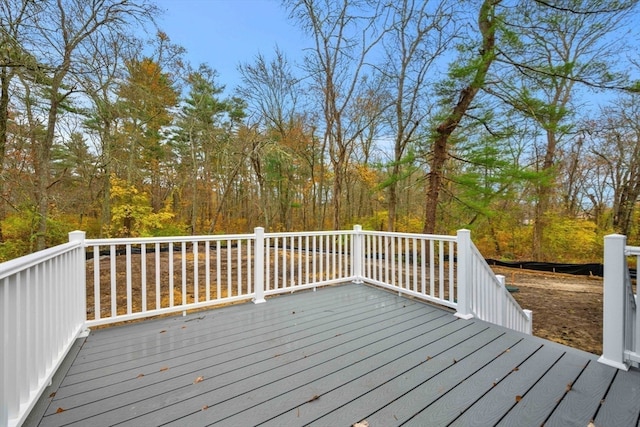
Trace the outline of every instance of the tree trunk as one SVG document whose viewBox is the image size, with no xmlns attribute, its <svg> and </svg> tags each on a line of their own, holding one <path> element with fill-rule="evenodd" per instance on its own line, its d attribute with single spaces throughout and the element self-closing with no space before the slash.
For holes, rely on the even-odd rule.
<svg viewBox="0 0 640 427">
<path fill-rule="evenodd" d="M 437 210 L 445 163 L 448 156 L 448 144 L 450 136 L 456 130 L 474 98 L 485 83 L 486 75 L 495 57 L 495 27 L 493 22 L 495 7 L 502 0 L 484 0 L 480 9 L 478 24 L 482 39 L 482 47 L 480 51 L 480 60 L 475 72 L 471 84 L 462 90 L 458 101 L 449 114 L 437 128 L 429 170 L 427 196 L 425 206 L 425 221 L 423 232 L 429 234 L 436 233 Z"/>
<path fill-rule="evenodd" d="M 0 71 L 0 176 L 4 173 L 4 168 L 7 139 L 8 112 L 9 102 L 9 86 L 11 78 L 11 74 L 5 66 Z M 4 198 L 0 199 L 0 242 L 4 242 L 4 238 L 2 230 L 2 222 L 5 218 L 6 212 Z M 0 196 L 4 196 L 4 179 L 0 179 Z"/>
<path fill-rule="evenodd" d="M 547 215 L 551 202 L 555 182 L 553 169 L 557 143 L 557 139 L 553 130 L 547 130 L 547 147 L 542 167 L 543 176 L 542 181 L 538 186 L 537 190 L 538 194 L 538 200 L 534 210 L 535 216 L 533 230 L 532 255 L 534 260 L 546 261 L 543 249 L 544 231 L 549 225 Z M 558 126 L 556 122 L 549 128 L 554 129 Z"/>
</svg>

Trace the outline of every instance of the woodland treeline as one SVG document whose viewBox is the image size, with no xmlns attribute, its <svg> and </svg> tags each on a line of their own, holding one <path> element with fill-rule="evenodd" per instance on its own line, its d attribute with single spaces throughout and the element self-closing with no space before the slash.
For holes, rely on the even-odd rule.
<svg viewBox="0 0 640 427">
<path fill-rule="evenodd" d="M 224 77 L 215 72 L 215 57 L 207 64 L 190 64 L 184 50 L 155 24 L 161 12 L 153 2 L 142 0 L 0 0 L 0 261 L 67 241 L 67 231 L 84 229 L 90 238 L 251 232 L 258 225 L 270 231 L 341 229 L 360 224 L 367 229 L 447 234 L 470 227 L 474 241 L 487 257 L 575 262 L 600 259 L 603 236 L 614 231 L 628 235 L 631 242 L 639 240 L 636 206 L 640 195 L 640 68 L 637 0 L 403 0 L 388 2 L 365 0 L 286 0 L 280 5 L 310 42 L 303 58 L 292 58 L 275 46 L 273 52 L 247 52 L 247 61 L 239 64 L 240 86 L 225 89 Z"/>
</svg>

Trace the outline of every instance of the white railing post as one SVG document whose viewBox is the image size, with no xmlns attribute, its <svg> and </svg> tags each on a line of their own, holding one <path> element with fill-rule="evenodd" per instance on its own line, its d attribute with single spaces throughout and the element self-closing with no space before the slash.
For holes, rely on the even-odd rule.
<svg viewBox="0 0 640 427">
<path fill-rule="evenodd" d="M 626 236 L 615 234 L 604 237 L 604 269 L 603 292 L 603 353 L 598 360 L 602 363 L 624 370 L 628 370 L 628 365 L 624 362 L 625 340 L 625 306 L 625 291 L 625 279 L 627 272 L 626 255 L 625 257 Z"/>
<path fill-rule="evenodd" d="M 364 241 L 363 236 L 361 232 L 363 228 L 359 225 L 354 225 L 353 232 L 353 249 L 352 256 L 353 274 L 355 277 L 355 283 L 362 283 L 362 268 L 363 246 Z"/>
<path fill-rule="evenodd" d="M 457 231 L 457 265 L 458 269 L 457 286 L 457 309 L 456 316 L 463 319 L 470 319 L 474 317 L 471 310 L 472 282 L 471 274 L 472 270 L 473 255 L 471 245 L 471 238 L 469 230 L 462 229 Z"/>
<path fill-rule="evenodd" d="M 78 314 L 81 318 L 84 325 L 81 332 L 78 337 L 85 337 L 89 335 L 89 330 L 86 326 L 87 318 L 86 314 L 87 310 L 86 283 L 86 245 L 85 247 L 86 232 L 77 230 L 68 233 L 69 242 L 80 242 L 82 247 L 77 259 L 76 260 L 77 265 L 74 266 L 74 271 L 68 273 L 76 275 L 78 303 Z"/>
<path fill-rule="evenodd" d="M 532 310 L 528 309 L 523 309 L 523 311 L 527 318 L 527 328 L 525 332 L 529 335 L 533 335 L 533 314 Z"/>
<path fill-rule="evenodd" d="M 266 302 L 264 295 L 264 269 L 265 265 L 264 254 L 264 243 L 265 245 L 264 231 L 264 227 L 257 227 L 253 230 L 255 231 L 254 252 L 254 285 L 255 295 L 253 302 L 257 304 Z"/>
<path fill-rule="evenodd" d="M 76 230 L 68 233 L 69 238 L 69 242 L 74 242 L 78 241 L 80 242 L 84 242 L 86 234 L 84 231 L 80 231 Z"/>
<path fill-rule="evenodd" d="M 507 327 L 514 328 L 515 325 L 507 324 L 509 316 L 506 313 L 507 308 L 506 299 L 506 292 L 508 292 L 506 289 L 506 277 L 503 275 L 496 275 L 496 277 L 501 286 L 500 292 L 497 292 L 496 311 L 496 324 Z"/>
</svg>

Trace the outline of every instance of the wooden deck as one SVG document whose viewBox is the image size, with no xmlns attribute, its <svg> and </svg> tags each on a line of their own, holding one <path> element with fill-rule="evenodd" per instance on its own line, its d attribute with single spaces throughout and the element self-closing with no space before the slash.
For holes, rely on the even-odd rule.
<svg viewBox="0 0 640 427">
<path fill-rule="evenodd" d="M 118 425 L 139 426 L 269 425 L 274 426 L 348 426 L 365 419 L 371 427 L 401 425 L 430 426 L 539 426 L 587 426 L 592 420 L 596 426 L 638 426 L 640 411 L 640 371 L 625 372 L 597 363 L 597 356 L 476 320 L 458 320 L 451 312 L 365 285 L 348 284 L 272 298 L 262 305 L 250 303 L 94 331 L 78 344 L 24 425 L 55 426 L 71 425 L 86 426 Z"/>
</svg>

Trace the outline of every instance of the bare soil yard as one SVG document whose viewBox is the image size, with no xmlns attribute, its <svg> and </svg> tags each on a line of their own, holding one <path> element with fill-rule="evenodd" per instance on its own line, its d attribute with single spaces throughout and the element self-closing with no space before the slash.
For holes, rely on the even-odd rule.
<svg viewBox="0 0 640 427">
<path fill-rule="evenodd" d="M 602 305 L 603 297 L 602 278 L 542 272 L 509 268 L 493 267 L 494 272 L 505 276 L 507 285 L 519 288 L 512 295 L 522 307 L 533 311 L 533 319 L 534 335 L 589 352 L 600 355 L 602 350 Z"/>
</svg>

